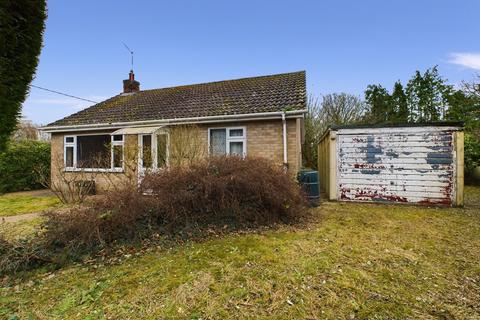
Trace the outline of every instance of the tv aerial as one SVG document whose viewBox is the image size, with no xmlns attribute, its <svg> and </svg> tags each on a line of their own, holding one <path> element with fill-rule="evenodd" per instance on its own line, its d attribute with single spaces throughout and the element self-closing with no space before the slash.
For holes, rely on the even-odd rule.
<svg viewBox="0 0 480 320">
<path fill-rule="evenodd" d="M 122 42 L 125 48 L 127 49 L 131 56 L 131 69 L 133 72 L 134 58 L 134 52 L 123 42 Z"/>
</svg>

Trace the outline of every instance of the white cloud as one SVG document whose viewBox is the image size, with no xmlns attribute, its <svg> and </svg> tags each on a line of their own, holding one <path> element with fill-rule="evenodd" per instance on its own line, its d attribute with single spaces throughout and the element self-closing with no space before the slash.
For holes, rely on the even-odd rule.
<svg viewBox="0 0 480 320">
<path fill-rule="evenodd" d="M 480 53 L 471 53 L 465 52 L 467 53 L 451 53 L 448 62 L 454 64 L 462 66 L 466 68 L 478 70 L 480 70 Z"/>
</svg>

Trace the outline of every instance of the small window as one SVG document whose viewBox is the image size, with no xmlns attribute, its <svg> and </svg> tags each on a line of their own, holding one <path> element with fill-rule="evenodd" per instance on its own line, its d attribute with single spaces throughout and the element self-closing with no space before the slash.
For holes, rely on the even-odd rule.
<svg viewBox="0 0 480 320">
<path fill-rule="evenodd" d="M 73 162 L 74 156 L 74 147 L 72 146 L 66 146 L 65 149 L 65 167 L 71 168 L 74 167 L 74 160 Z"/>
<path fill-rule="evenodd" d="M 76 146 L 75 141 L 75 137 L 73 136 L 66 136 L 64 139 L 64 164 L 66 168 L 74 168 L 75 166 L 76 155 L 75 152 Z"/>
<path fill-rule="evenodd" d="M 166 166 L 167 164 L 167 135 L 165 134 L 161 134 L 157 135 L 157 168 L 162 168 Z"/>
<path fill-rule="evenodd" d="M 230 129 L 229 132 L 229 137 L 243 137 L 243 129 Z"/>
<path fill-rule="evenodd" d="M 123 146 L 119 145 L 114 145 L 112 150 L 113 156 L 113 167 L 116 168 L 122 168 L 123 164 Z"/>
<path fill-rule="evenodd" d="M 209 150 L 211 155 L 233 155 L 242 156 L 246 155 L 246 141 L 245 128 L 224 128 L 220 129 L 209 129 L 209 139 L 210 143 Z"/>
<path fill-rule="evenodd" d="M 241 156 L 244 154 L 244 150 L 243 149 L 244 143 L 242 142 L 230 142 L 229 153 L 230 155 L 234 155 Z"/>
<path fill-rule="evenodd" d="M 210 132 L 210 154 L 215 155 L 225 155 L 226 153 L 226 129 L 211 129 Z"/>
<path fill-rule="evenodd" d="M 112 151 L 111 149 L 112 167 L 115 169 L 122 169 L 123 167 L 124 156 L 123 153 L 124 149 L 123 142 L 123 135 L 114 135 L 111 137 Z"/>
<path fill-rule="evenodd" d="M 143 168 L 152 168 L 153 164 L 152 153 L 152 136 L 150 135 L 142 135 L 142 164 Z"/>
</svg>

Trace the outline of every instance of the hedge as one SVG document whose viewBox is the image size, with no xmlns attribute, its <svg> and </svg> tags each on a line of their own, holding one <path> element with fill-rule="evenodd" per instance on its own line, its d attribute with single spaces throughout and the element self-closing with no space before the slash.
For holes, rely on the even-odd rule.
<svg viewBox="0 0 480 320">
<path fill-rule="evenodd" d="M 48 177 L 50 170 L 50 143 L 46 142 L 26 140 L 18 142 L 9 142 L 5 151 L 0 154 L 0 193 L 31 190 L 43 188 L 40 182 L 40 176 Z"/>
</svg>

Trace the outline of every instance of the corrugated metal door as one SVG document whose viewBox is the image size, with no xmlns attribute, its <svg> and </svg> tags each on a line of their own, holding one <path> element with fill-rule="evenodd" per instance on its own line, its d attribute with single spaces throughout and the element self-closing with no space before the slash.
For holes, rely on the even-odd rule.
<svg viewBox="0 0 480 320">
<path fill-rule="evenodd" d="M 339 200 L 419 203 L 424 204 L 436 204 L 451 205 L 454 199 L 455 157 L 453 142 L 453 131 L 438 130 L 431 128 L 420 130 L 416 128 L 404 128 L 400 131 L 390 128 L 366 129 L 361 133 L 340 130 L 337 137 L 337 149 L 338 169 L 337 173 L 338 195 Z"/>
</svg>

